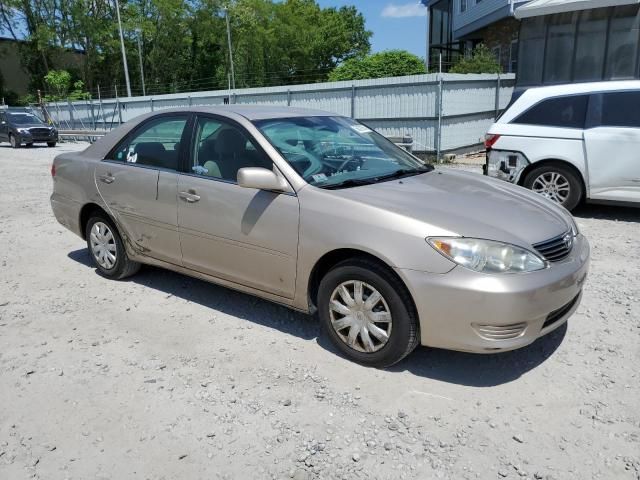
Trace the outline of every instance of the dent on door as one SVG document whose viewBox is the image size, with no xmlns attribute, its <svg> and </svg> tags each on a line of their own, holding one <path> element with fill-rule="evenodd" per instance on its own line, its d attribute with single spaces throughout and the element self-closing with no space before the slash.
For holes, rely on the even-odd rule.
<svg viewBox="0 0 640 480">
<path fill-rule="evenodd" d="M 126 241 L 138 253 L 173 263 L 181 264 L 177 227 L 177 207 L 176 203 L 177 175 L 174 173 L 108 162 L 103 162 L 95 170 L 96 184 L 100 194 L 109 209 Z"/>
</svg>

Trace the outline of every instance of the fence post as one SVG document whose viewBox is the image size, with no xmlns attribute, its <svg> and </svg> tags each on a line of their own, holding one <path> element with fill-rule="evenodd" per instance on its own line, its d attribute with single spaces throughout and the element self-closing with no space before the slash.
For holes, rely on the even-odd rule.
<svg viewBox="0 0 640 480">
<path fill-rule="evenodd" d="M 355 118 L 355 105 L 356 89 L 355 84 L 352 84 L 351 93 L 351 118 Z"/>
<path fill-rule="evenodd" d="M 152 96 L 150 99 L 150 109 L 152 113 L 154 110 L 154 100 Z"/>
<path fill-rule="evenodd" d="M 438 81 L 437 104 L 436 103 L 437 111 L 437 122 L 435 144 L 436 142 L 436 162 L 440 162 L 441 153 L 442 131 L 443 105 L 443 78 L 441 73 L 438 73 Z"/>
<path fill-rule="evenodd" d="M 500 74 L 498 73 L 496 85 L 495 100 L 495 118 L 497 119 L 500 109 L 500 99 L 501 79 Z"/>
<path fill-rule="evenodd" d="M 69 98 L 67 98 L 67 102 L 69 114 L 69 120 L 71 128 L 72 129 L 76 128 L 75 127 L 75 123 L 72 108 L 71 102 L 70 102 Z"/>
<path fill-rule="evenodd" d="M 191 106 L 192 106 L 192 98 L 189 94 L 188 99 L 188 105 Z"/>
<path fill-rule="evenodd" d="M 96 130 L 95 116 L 94 113 L 93 100 L 91 99 L 87 99 L 87 107 L 91 114 L 91 120 L 92 130 Z"/>
<path fill-rule="evenodd" d="M 290 106 L 291 104 L 291 90 L 289 89 L 287 89 L 287 106 Z"/>
</svg>

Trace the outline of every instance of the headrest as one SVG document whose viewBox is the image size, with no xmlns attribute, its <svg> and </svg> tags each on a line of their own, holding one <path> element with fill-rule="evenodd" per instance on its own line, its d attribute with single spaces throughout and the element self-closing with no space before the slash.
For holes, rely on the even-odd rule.
<svg viewBox="0 0 640 480">
<path fill-rule="evenodd" d="M 166 151 L 163 144 L 159 142 L 144 142 L 138 143 L 135 147 L 135 152 L 141 156 L 146 157 L 151 157 L 161 155 Z"/>
<path fill-rule="evenodd" d="M 221 155 L 239 154 L 244 152 L 246 148 L 246 139 L 241 133 L 234 129 L 226 129 L 221 131 L 217 137 L 215 145 L 216 152 Z"/>
</svg>

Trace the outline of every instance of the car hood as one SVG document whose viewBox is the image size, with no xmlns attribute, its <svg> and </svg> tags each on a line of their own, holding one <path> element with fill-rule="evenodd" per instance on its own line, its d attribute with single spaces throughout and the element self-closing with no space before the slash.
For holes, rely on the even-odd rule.
<svg viewBox="0 0 640 480">
<path fill-rule="evenodd" d="M 375 184 L 333 191 L 344 198 L 408 217 L 426 224 L 426 236 L 444 230 L 461 236 L 496 240 L 527 247 L 532 244 L 547 240 L 567 232 L 571 227 L 570 213 L 550 201 L 521 187 L 473 173 L 432 171 L 424 174 Z"/>
</svg>

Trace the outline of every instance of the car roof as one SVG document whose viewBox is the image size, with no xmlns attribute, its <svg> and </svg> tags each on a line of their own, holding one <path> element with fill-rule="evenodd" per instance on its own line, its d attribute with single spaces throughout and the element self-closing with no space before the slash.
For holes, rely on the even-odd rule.
<svg viewBox="0 0 640 480">
<path fill-rule="evenodd" d="M 81 153 L 88 158 L 102 158 L 126 135 L 143 122 L 155 116 L 174 113 L 197 113 L 213 114 L 227 117 L 233 120 L 255 121 L 260 120 L 316 116 L 340 116 L 336 114 L 318 110 L 281 106 L 267 106 L 240 104 L 208 106 L 194 106 L 160 109 L 136 117 L 122 124 L 108 134 L 98 140 Z"/>
<path fill-rule="evenodd" d="M 319 110 L 282 106 L 272 106 L 241 104 L 230 104 L 232 105 L 209 106 L 196 106 L 184 108 L 161 110 L 163 112 L 175 111 L 199 113 L 208 113 L 229 116 L 232 114 L 240 115 L 250 120 L 259 120 L 285 118 L 312 116 L 337 116 L 337 114 Z"/>
<path fill-rule="evenodd" d="M 624 81 L 612 81 L 579 83 L 534 87 L 526 90 L 512 103 L 504 113 L 496 122 L 496 124 L 504 124 L 508 123 L 530 107 L 545 99 L 561 96 L 587 94 L 611 91 L 640 91 L 640 80 L 628 80 Z"/>
<path fill-rule="evenodd" d="M 614 81 L 592 82 L 542 86 L 529 88 L 524 92 L 529 96 L 533 96 L 540 98 L 562 95 L 566 95 L 588 93 L 605 91 L 628 90 L 636 90 L 640 89 L 640 80 L 626 80 L 624 81 Z"/>
</svg>

